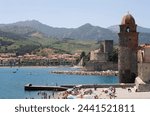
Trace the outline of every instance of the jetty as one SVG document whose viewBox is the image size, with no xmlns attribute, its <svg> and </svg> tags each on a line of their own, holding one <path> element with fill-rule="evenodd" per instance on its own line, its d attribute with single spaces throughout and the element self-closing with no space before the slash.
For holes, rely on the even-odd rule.
<svg viewBox="0 0 150 116">
<path fill-rule="evenodd" d="M 28 84 L 24 86 L 25 91 L 35 91 L 42 90 L 57 91 L 65 91 L 71 88 L 76 88 L 80 89 L 89 88 L 107 88 L 111 87 L 120 88 L 133 87 L 136 85 L 134 84 L 126 84 L 120 83 L 122 84 L 89 84 L 75 85 L 66 85 L 54 86 L 50 86 L 36 85 Z"/>
<path fill-rule="evenodd" d="M 32 91 L 45 90 L 58 91 L 65 91 L 69 88 L 68 87 L 54 86 L 46 86 L 36 85 L 28 84 L 24 86 L 24 90 L 27 91 Z"/>
<path fill-rule="evenodd" d="M 117 76 L 118 75 L 118 71 L 111 71 L 107 70 L 109 71 L 52 71 L 49 73 L 60 74 L 64 74 L 77 75 L 94 75 L 107 76 Z"/>
</svg>

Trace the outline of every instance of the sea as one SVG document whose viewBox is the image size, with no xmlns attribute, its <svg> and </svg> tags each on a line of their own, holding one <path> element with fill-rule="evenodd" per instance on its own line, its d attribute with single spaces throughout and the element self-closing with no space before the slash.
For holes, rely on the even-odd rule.
<svg viewBox="0 0 150 116">
<path fill-rule="evenodd" d="M 43 99 L 42 95 L 40 95 L 43 91 L 25 91 L 24 88 L 25 85 L 30 83 L 33 85 L 50 85 L 48 86 L 54 85 L 52 86 L 58 85 L 79 84 L 115 84 L 119 83 L 118 77 L 114 76 L 100 76 L 82 75 L 76 75 L 58 74 L 54 74 L 50 73 L 51 71 L 70 70 L 81 70 L 77 68 L 67 67 L 5 67 L 1 67 L 0 70 L 0 99 Z M 49 94 L 53 94 L 53 92 L 51 91 L 45 91 L 43 92 Z"/>
</svg>

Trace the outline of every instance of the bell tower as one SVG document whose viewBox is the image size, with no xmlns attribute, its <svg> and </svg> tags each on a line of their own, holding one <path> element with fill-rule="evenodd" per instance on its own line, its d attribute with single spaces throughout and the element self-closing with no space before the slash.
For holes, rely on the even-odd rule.
<svg viewBox="0 0 150 116">
<path fill-rule="evenodd" d="M 120 32 L 118 33 L 119 37 L 119 48 L 118 63 L 119 75 L 119 79 L 120 83 L 134 83 L 135 79 L 137 75 L 137 56 L 138 40 L 138 34 L 137 29 L 136 31 L 137 26 L 134 19 L 132 15 L 128 13 L 128 14 L 123 17 L 120 27 Z"/>
</svg>

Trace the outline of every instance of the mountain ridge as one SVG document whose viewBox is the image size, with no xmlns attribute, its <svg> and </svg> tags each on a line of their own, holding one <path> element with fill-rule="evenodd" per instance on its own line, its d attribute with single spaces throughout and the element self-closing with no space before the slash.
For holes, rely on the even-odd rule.
<svg viewBox="0 0 150 116">
<path fill-rule="evenodd" d="M 26 34 L 38 31 L 44 34 L 45 36 L 50 37 L 62 39 L 65 38 L 82 39 L 84 40 L 89 39 L 99 40 L 110 39 L 114 39 L 116 38 L 116 34 L 105 28 L 100 27 L 98 26 L 94 26 L 89 23 L 87 23 L 77 28 L 61 28 L 53 27 L 43 24 L 38 21 L 34 20 L 30 20 L 32 21 L 22 21 L 10 24 L 0 24 L 0 29 L 5 32 L 9 32 L 17 34 L 21 34 L 26 35 Z"/>
<path fill-rule="evenodd" d="M 0 29 L 1 31 L 9 33 L 9 32 L 12 33 L 24 36 L 24 37 L 28 37 L 36 35 L 38 35 L 33 33 L 38 33 L 43 34 L 43 37 L 54 38 L 60 39 L 61 40 L 64 38 L 87 40 L 91 39 L 99 41 L 100 40 L 105 40 L 105 39 L 109 40 L 113 40 L 117 43 L 118 42 L 118 38 L 119 26 L 117 25 L 111 26 L 107 28 L 105 28 L 98 26 L 93 26 L 92 24 L 88 23 L 87 23 L 76 28 L 64 28 L 66 27 L 61 28 L 49 26 L 40 22 L 36 20 L 29 20 L 25 21 L 20 21 L 15 23 L 7 24 L 0 24 Z M 146 42 L 150 43 L 150 41 L 148 38 L 150 34 L 150 28 L 146 28 L 139 26 L 137 26 L 137 27 L 138 32 L 140 32 L 139 36 L 141 44 L 142 43 Z"/>
</svg>

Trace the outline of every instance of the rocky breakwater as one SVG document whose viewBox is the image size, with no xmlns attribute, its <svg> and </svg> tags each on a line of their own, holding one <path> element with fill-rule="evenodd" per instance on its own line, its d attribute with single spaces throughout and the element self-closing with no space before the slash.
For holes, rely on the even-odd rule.
<svg viewBox="0 0 150 116">
<path fill-rule="evenodd" d="M 64 74 L 77 75 L 95 75 L 108 76 L 117 76 L 118 75 L 118 71 L 113 71 L 107 70 L 109 71 L 51 71 L 50 73 L 60 74 Z"/>
</svg>

